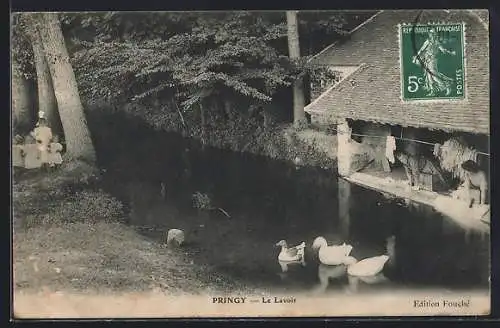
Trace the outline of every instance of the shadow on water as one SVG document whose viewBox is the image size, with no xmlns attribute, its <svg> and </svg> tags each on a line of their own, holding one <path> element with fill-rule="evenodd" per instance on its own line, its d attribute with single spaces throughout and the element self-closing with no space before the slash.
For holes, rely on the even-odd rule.
<svg viewBox="0 0 500 328">
<path fill-rule="evenodd" d="M 347 217 L 339 218 L 338 183 L 333 172 L 307 168 L 297 169 L 293 166 L 261 157 L 209 148 L 202 150 L 199 144 L 174 134 L 147 131 L 143 133 L 139 126 L 116 135 L 125 136 L 119 140 L 107 139 L 107 150 L 101 142 L 99 153 L 105 152 L 106 156 L 100 163 L 107 169 L 103 186 L 130 207 L 130 225 L 142 227 L 141 231 L 154 240 L 161 242 L 165 232 L 172 228 L 184 229 L 187 242 L 185 250 L 195 262 L 212 265 L 219 271 L 236 279 L 274 290 L 304 290 L 323 291 L 327 289 L 364 288 L 395 289 L 401 287 L 460 289 L 467 288 L 488 288 L 489 266 L 489 236 L 472 231 L 467 231 L 425 206 L 387 198 L 376 192 L 352 185 Z M 387 237 L 394 236 L 390 259 L 382 273 L 376 277 L 357 279 L 347 276 L 341 267 L 318 267 L 318 261 L 310 249 L 313 239 L 322 235 L 331 244 L 346 242 L 354 246 L 351 254 L 358 260 L 388 252 Z M 277 259 L 279 251 L 274 244 L 284 238 L 291 246 L 306 241 L 306 266 L 292 265 L 284 274 Z M 231 217 L 226 217 L 220 210 L 198 211 L 192 207 L 192 194 L 197 192 L 208 193 L 214 206 L 224 209 Z"/>
</svg>

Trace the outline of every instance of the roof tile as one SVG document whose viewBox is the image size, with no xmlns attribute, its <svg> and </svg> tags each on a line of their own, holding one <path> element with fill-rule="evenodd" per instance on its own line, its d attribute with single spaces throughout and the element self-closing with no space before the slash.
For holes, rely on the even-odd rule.
<svg viewBox="0 0 500 328">
<path fill-rule="evenodd" d="M 466 25 L 465 35 L 466 45 L 466 85 L 467 99 L 463 101 L 434 102 L 402 102 L 400 98 L 400 83 L 398 23 L 412 23 L 419 11 L 414 10 L 398 10 L 396 11 L 385 11 L 374 17 L 372 21 L 360 28 L 347 39 L 328 49 L 313 59 L 314 64 L 335 66 L 367 64 L 363 68 L 358 70 L 305 108 L 313 114 L 328 114 L 330 118 L 341 117 L 424 128 L 447 130 L 454 130 L 475 133 L 489 134 L 490 114 L 489 85 L 489 51 L 488 32 L 485 27 L 471 12 L 464 10 L 424 10 L 419 23 L 430 22 L 463 21 Z"/>
</svg>

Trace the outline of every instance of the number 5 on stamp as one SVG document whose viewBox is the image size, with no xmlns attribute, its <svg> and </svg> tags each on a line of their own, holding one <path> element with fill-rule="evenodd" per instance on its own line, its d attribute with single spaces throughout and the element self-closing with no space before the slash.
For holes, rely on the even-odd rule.
<svg viewBox="0 0 500 328">
<path fill-rule="evenodd" d="M 465 71 L 464 48 L 464 24 L 442 24 L 400 25 L 400 46 L 401 92 L 403 101 L 424 100 L 455 99 L 459 100 L 465 98 Z"/>
</svg>

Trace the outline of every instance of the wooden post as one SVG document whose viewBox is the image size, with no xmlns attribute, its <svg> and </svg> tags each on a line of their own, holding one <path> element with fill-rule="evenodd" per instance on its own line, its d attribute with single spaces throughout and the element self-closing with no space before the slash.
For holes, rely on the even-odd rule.
<svg viewBox="0 0 500 328">
<path fill-rule="evenodd" d="M 341 235 L 344 239 L 349 237 L 350 215 L 350 207 L 351 189 L 351 185 L 348 181 L 341 177 L 338 177 L 338 204 L 339 224 L 339 228 Z"/>
<path fill-rule="evenodd" d="M 377 136 L 375 137 L 364 137 L 363 142 L 373 154 L 372 155 L 375 161 L 376 167 L 381 169 L 385 172 L 391 172 L 391 171 L 388 159 L 386 158 L 386 154 L 387 138 L 381 138 L 381 136 L 386 137 L 391 135 L 391 129 L 390 125 L 376 124 L 371 124 L 371 123 L 364 126 L 362 134 Z"/>
<path fill-rule="evenodd" d="M 337 150 L 338 172 L 340 176 L 350 176 L 351 156 L 351 151 L 350 142 L 352 129 L 350 128 L 348 123 L 346 119 L 342 118 L 337 120 L 337 135 L 338 145 Z"/>
<path fill-rule="evenodd" d="M 382 139 L 381 151 L 382 155 L 380 160 L 383 168 L 384 172 L 391 172 L 391 169 L 388 158 L 386 157 L 387 137 L 386 139 Z M 385 126 L 384 124 L 383 129 L 383 135 L 388 136 L 392 135 L 391 134 L 391 127 L 389 126 Z"/>
</svg>

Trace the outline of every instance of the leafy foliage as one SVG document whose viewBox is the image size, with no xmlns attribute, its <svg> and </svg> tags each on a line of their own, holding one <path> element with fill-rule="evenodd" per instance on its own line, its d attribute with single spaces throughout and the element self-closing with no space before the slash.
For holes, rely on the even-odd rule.
<svg viewBox="0 0 500 328">
<path fill-rule="evenodd" d="M 255 13 L 244 12 L 230 13 L 200 13 L 191 20 L 189 15 L 179 33 L 156 39 L 131 37 L 125 41 L 101 41 L 108 38 L 110 31 L 106 29 L 105 37 L 99 37 L 92 43 L 79 43 L 85 47 L 74 54 L 74 64 L 84 85 L 84 89 L 89 90 L 88 99 L 123 96 L 135 100 L 153 96 L 160 97 L 165 93 L 177 95 L 186 109 L 220 96 L 236 98 L 243 97 L 265 102 L 270 101 L 273 93 L 279 88 L 290 84 L 290 65 L 285 55 L 281 54 L 271 45 L 272 41 L 285 35 L 284 25 L 271 23 Z M 174 20 L 170 25 L 178 25 L 179 19 L 177 15 L 163 17 Z M 98 89 L 92 87 L 97 80 L 101 82 Z M 124 95 L 122 91 L 127 91 L 129 95 Z"/>
<path fill-rule="evenodd" d="M 347 11 L 342 13 L 325 11 L 309 11 L 299 12 L 300 33 L 302 53 L 308 55 L 313 55 L 320 51 L 325 47 L 337 40 L 346 37 L 351 30 L 359 24 L 375 14 L 376 11 L 370 10 L 365 11 Z"/>
<path fill-rule="evenodd" d="M 307 68 L 306 61 L 290 62 L 287 57 L 286 36 L 284 12 L 240 12 L 118 12 L 66 13 L 60 15 L 78 79 L 84 98 L 88 101 L 110 101 L 114 103 L 125 103 L 131 100 L 144 100 L 176 97 L 186 110 L 201 104 L 226 99 L 232 102 L 250 101 L 259 104 L 269 102 L 277 91 L 287 87 L 298 74 L 318 72 L 318 68 Z M 312 40 L 315 35 L 331 35 L 336 38 L 345 33 L 345 26 L 349 26 L 350 20 L 343 13 L 319 12 L 300 12 L 300 32 L 302 40 Z M 22 21 L 13 14 L 13 47 L 25 72 L 33 72 L 31 53 L 28 39 L 23 31 Z"/>
<path fill-rule="evenodd" d="M 293 80 L 300 76 L 309 75 L 313 81 L 320 79 L 336 79 L 336 73 L 321 67 L 310 67 L 306 59 L 318 50 L 311 48 L 301 59 L 292 61 L 288 57 L 285 12 L 168 12 L 146 13 L 106 12 L 102 13 L 72 13 L 62 15 L 65 34 L 82 95 L 86 103 L 105 102 L 123 108 L 133 109 L 156 126 L 169 125 L 165 120 L 180 117 L 184 125 L 184 116 L 189 116 L 199 122 L 198 114 L 188 113 L 190 109 L 204 108 L 205 115 L 216 116 L 225 115 L 226 119 L 221 121 L 229 127 L 236 117 L 227 115 L 227 103 L 237 113 L 243 114 L 242 121 L 256 108 L 261 108 L 276 101 L 275 95 L 288 88 Z M 301 42 L 308 45 L 312 39 L 314 44 L 330 43 L 343 36 L 354 20 L 351 16 L 335 12 L 305 12 L 299 14 Z M 128 106 L 132 103 L 143 104 L 144 106 Z M 322 37 L 321 42 L 317 42 L 317 35 Z"/>
<path fill-rule="evenodd" d="M 212 203 L 212 201 L 209 195 L 205 193 L 202 193 L 198 191 L 196 191 L 192 196 L 193 207 L 199 209 L 211 209 L 213 208 Z"/>
</svg>

